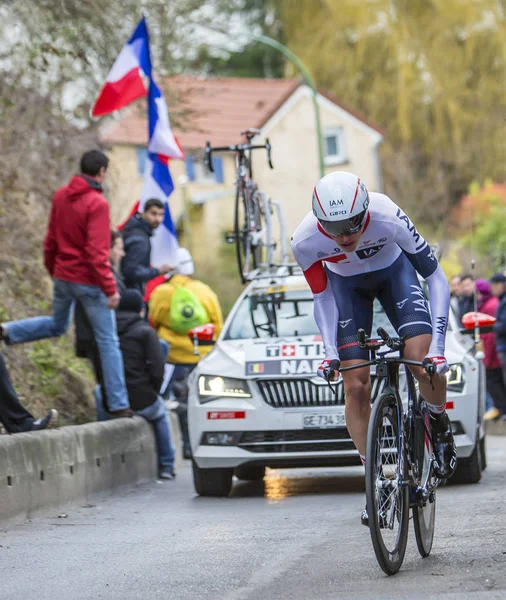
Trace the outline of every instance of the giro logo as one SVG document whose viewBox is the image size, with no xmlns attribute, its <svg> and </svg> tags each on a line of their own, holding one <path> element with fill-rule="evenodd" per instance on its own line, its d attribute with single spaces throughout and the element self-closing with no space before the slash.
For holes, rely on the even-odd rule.
<svg viewBox="0 0 506 600">
<path fill-rule="evenodd" d="M 353 319 L 349 319 L 344 321 L 339 321 L 339 327 L 344 328 L 346 328 L 352 320 Z"/>
<path fill-rule="evenodd" d="M 406 303 L 408 299 L 409 298 L 407 298 L 402 301 L 397 303 L 396 304 L 396 305 L 398 309 L 402 309 Z"/>
<path fill-rule="evenodd" d="M 412 302 L 415 306 L 414 310 L 420 312 L 424 312 L 428 314 L 428 311 L 424 294 L 421 288 L 414 285 L 409 286 L 414 290 L 410 293 L 417 298 Z"/>
</svg>

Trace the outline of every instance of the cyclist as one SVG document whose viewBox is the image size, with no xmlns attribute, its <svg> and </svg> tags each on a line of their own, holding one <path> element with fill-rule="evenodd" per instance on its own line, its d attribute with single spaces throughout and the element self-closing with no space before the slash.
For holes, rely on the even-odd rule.
<svg viewBox="0 0 506 600">
<path fill-rule="evenodd" d="M 456 451 L 449 419 L 446 412 L 446 372 L 450 369 L 444 355 L 450 296 L 449 288 L 445 275 L 427 243 L 404 212 L 385 194 L 368 192 L 365 185 L 357 176 L 346 172 L 332 172 L 318 181 L 313 191 L 312 210 L 302 221 L 292 237 L 292 251 L 314 295 L 314 315 L 325 347 L 325 359 L 318 368 L 318 375 L 323 377 L 330 372 L 330 381 L 336 381 L 340 375 L 339 369 L 368 360 L 368 351 L 359 348 L 355 332 L 362 327 L 370 336 L 372 327 L 374 298 L 378 299 L 398 334 L 406 339 L 403 357 L 417 361 L 432 361 L 437 369 L 431 384 L 426 371 L 420 367 L 409 367 L 419 383 L 419 390 L 429 407 L 437 476 L 445 480 L 454 473 L 456 465 Z M 364 464 L 371 395 L 370 373 L 369 366 L 342 373 L 346 400 L 346 421 L 349 432 Z M 426 280 L 430 296 L 430 312 L 417 276 L 417 272 Z M 362 514 L 362 523 L 368 526 L 368 517 L 365 509 Z"/>
</svg>

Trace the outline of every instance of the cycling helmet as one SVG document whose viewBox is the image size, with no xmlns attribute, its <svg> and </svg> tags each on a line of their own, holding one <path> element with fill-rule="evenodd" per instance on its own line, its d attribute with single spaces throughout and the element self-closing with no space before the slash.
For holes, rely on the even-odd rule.
<svg viewBox="0 0 506 600">
<path fill-rule="evenodd" d="M 347 172 L 337 171 L 324 176 L 317 182 L 313 192 L 312 204 L 313 212 L 323 230 L 329 235 L 336 237 L 342 234 L 351 234 L 359 232 L 363 224 L 369 203 L 369 196 L 365 184 L 355 175 Z"/>
</svg>

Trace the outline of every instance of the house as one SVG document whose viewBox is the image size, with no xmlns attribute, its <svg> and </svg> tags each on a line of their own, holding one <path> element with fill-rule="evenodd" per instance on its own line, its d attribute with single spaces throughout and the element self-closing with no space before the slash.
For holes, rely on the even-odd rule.
<svg viewBox="0 0 506 600">
<path fill-rule="evenodd" d="M 181 174 L 187 176 L 191 210 L 186 213 L 192 215 L 192 251 L 207 259 L 216 252 L 225 232 L 233 229 L 235 168 L 234 155 L 225 153 L 214 158 L 215 173 L 208 172 L 203 163 L 205 143 L 208 139 L 213 146 L 224 146 L 241 142 L 240 132 L 249 127 L 261 129 L 258 140 L 270 137 L 274 170 L 268 167 L 265 151 L 254 152 L 253 173 L 259 188 L 283 206 L 288 238 L 311 207 L 312 190 L 320 174 L 314 109 L 311 90 L 298 79 L 255 79 L 233 78 L 202 79 L 186 77 L 173 77 L 162 81 L 174 131 L 186 155 L 186 161 L 171 161 L 170 168 L 176 188 L 169 201 L 173 217 L 176 221 L 183 215 L 184 204 L 180 181 Z M 382 187 L 378 147 L 382 140 L 383 132 L 323 92 L 318 95 L 323 135 L 326 173 L 339 169 L 354 172 L 363 180 L 371 191 L 380 191 Z M 110 193 L 113 222 L 118 223 L 128 214 L 142 187 L 142 176 L 146 158 L 147 130 L 144 107 L 135 104 L 102 131 L 103 142 L 110 148 Z"/>
</svg>

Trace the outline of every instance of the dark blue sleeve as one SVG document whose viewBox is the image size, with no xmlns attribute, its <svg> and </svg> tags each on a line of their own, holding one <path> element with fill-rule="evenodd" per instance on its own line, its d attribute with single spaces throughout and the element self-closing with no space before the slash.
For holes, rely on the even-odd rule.
<svg viewBox="0 0 506 600">
<path fill-rule="evenodd" d="M 143 283 L 148 281 L 159 275 L 159 270 L 149 266 L 150 254 L 150 248 L 149 241 L 144 238 L 131 236 L 125 242 L 125 256 L 122 261 L 121 266 L 122 275 L 127 280 L 131 282 L 138 282 Z"/>
<path fill-rule="evenodd" d="M 417 272 L 425 279 L 426 279 L 435 272 L 438 266 L 438 262 L 431 250 L 430 246 L 426 243 L 424 247 L 419 252 L 413 253 L 408 252 L 404 249 L 402 249 L 405 254 Z"/>
<path fill-rule="evenodd" d="M 493 328 L 495 333 L 502 336 L 506 336 L 506 302 L 501 302 L 498 307 L 496 315 L 496 322 Z"/>
</svg>

